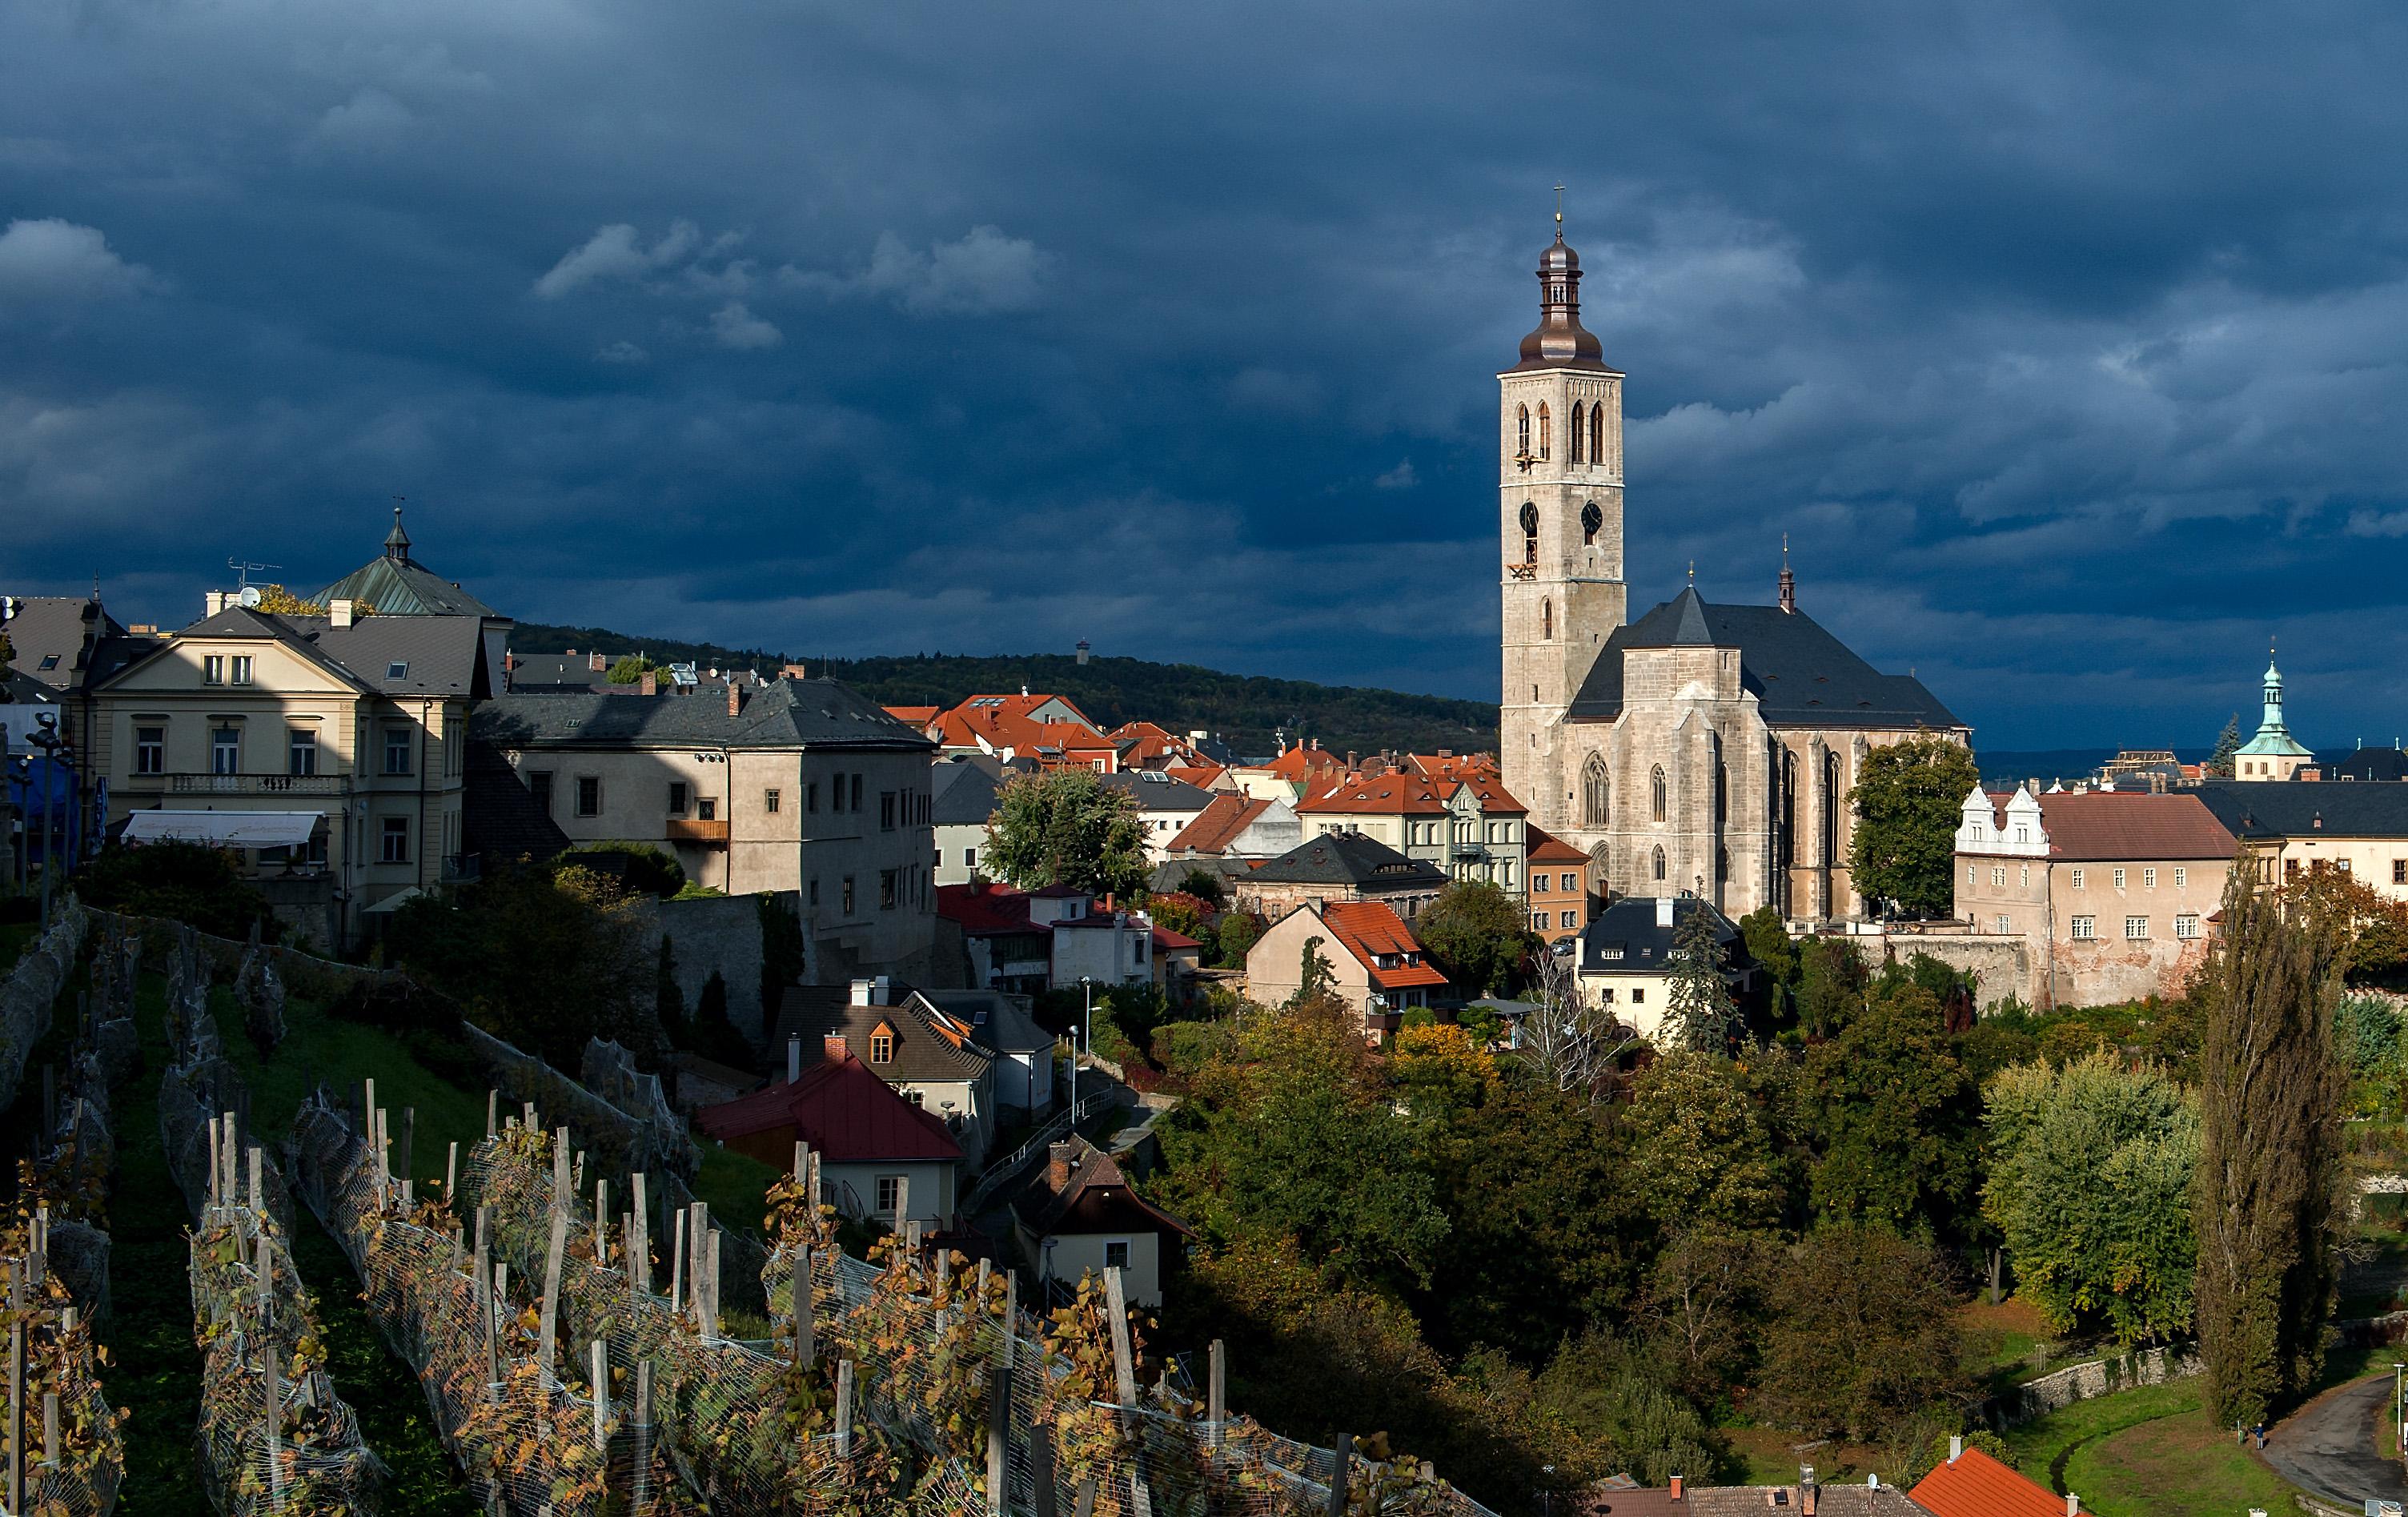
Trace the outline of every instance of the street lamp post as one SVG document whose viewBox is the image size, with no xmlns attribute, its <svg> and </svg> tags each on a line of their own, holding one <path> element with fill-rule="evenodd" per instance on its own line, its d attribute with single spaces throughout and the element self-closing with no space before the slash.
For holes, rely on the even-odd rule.
<svg viewBox="0 0 2408 1517">
<path fill-rule="evenodd" d="M 1076 1077 L 1083 1044 L 1089 1040 L 1092 1013 L 1092 978 L 1082 975 L 1082 1015 L 1080 1027 L 1074 1032 L 1070 1079 L 1070 1132 L 1075 1137 L 1078 1109 Z"/>
<path fill-rule="evenodd" d="M 2392 1367 L 2395 1372 L 2395 1414 L 2394 1421 L 2396 1452 L 2404 1462 L 2408 1462 L 2408 1406 L 2403 1406 L 2403 1393 L 2402 1371 L 2408 1368 L 2408 1363 L 2395 1361 Z"/>
</svg>

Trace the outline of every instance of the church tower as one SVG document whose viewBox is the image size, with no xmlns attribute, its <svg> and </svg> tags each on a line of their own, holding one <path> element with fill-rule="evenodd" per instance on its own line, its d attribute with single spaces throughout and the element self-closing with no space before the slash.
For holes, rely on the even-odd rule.
<svg viewBox="0 0 2408 1517">
<path fill-rule="evenodd" d="M 1624 623 L 1622 374 L 1604 363 L 1600 341 L 1580 324 L 1579 259 L 1563 239 L 1560 209 L 1555 241 L 1541 257 L 1541 317 L 1539 326 L 1522 340 L 1518 364 L 1499 375 L 1502 647 L 1499 752 L 1505 786 L 1528 808 L 1531 823 L 1555 832 L 1571 820 L 1571 781 L 1562 767 L 1558 726 L 1607 640 Z"/>
</svg>

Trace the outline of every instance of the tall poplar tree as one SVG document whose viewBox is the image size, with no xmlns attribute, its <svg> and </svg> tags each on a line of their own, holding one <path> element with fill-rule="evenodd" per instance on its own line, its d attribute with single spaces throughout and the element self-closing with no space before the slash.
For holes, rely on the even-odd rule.
<svg viewBox="0 0 2408 1517">
<path fill-rule="evenodd" d="M 2327 1243 L 2340 1174 L 2343 1076 L 2330 1045 L 2330 1012 L 2338 992 L 2338 926 L 2316 898 L 2283 893 L 2257 880 L 2253 861 L 2243 856 L 2232 867 L 2221 912 L 2225 938 L 2211 965 L 2201 1067 L 2200 1154 L 2194 1200 L 2198 1245 L 2196 1323 L 2205 1367 L 2204 1409 L 2217 1426 L 2254 1424 L 2305 1390 L 2321 1367 L 2323 1329 L 2333 1302 L 2336 1269 Z"/>
</svg>

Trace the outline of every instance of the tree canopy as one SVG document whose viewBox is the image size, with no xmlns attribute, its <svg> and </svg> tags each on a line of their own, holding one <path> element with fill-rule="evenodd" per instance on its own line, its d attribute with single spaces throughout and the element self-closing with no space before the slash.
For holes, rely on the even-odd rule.
<svg viewBox="0 0 2408 1517">
<path fill-rule="evenodd" d="M 1097 895 L 1112 893 L 1130 895 L 1142 890 L 1151 873 L 1137 801 L 1129 792 L 1109 788 L 1089 769 L 1068 768 L 1013 777 L 998 790 L 982 863 L 1008 883 L 1026 889 L 1061 883 Z"/>
<path fill-rule="evenodd" d="M 1537 944 L 1521 904 L 1497 885 L 1484 881 L 1460 880 L 1450 882 L 1412 922 L 1412 932 L 1448 978 L 1456 992 L 1469 998 L 1510 990 Z"/>
<path fill-rule="evenodd" d="M 1980 774 L 1971 753 L 1960 741 L 1928 733 L 1871 750 L 1858 773 L 1852 799 L 1857 818 L 1849 858 L 1856 893 L 1870 899 L 1895 901 L 1903 911 L 1919 916 L 1943 916 L 1954 910 L 1954 837 L 1966 796 L 1978 782 Z"/>
<path fill-rule="evenodd" d="M 2229 779 L 2233 777 L 2235 756 L 2243 740 L 2237 712 L 2230 716 L 2219 735 L 2210 756 L 2203 766 L 2205 773 L 2215 777 Z"/>
</svg>

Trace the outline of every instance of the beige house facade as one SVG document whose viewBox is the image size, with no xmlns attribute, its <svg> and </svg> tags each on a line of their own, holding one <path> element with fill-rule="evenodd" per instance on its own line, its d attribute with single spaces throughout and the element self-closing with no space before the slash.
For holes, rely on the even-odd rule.
<svg viewBox="0 0 2408 1517">
<path fill-rule="evenodd" d="M 93 689 L 89 760 L 108 783 L 108 823 L 142 834 L 215 842 L 213 817 L 313 816 L 305 841 L 245 851 L 245 864 L 302 933 L 348 948 L 367 926 L 367 917 L 462 874 L 463 801 L 469 707 L 487 693 L 479 619 L 462 616 L 359 616 L 338 600 L 328 617 L 281 616 L 234 606 L 173 635 Z M 134 823 L 140 811 L 169 813 Z"/>
<path fill-rule="evenodd" d="M 1797 608 L 1794 579 L 1784 566 L 1776 607 L 1707 604 L 1694 588 L 1628 623 L 1623 517 L 1622 379 L 1579 320 L 1579 261 L 1559 234 L 1541 259 L 1541 324 L 1522 340 L 1519 363 L 1499 375 L 1501 603 L 1500 759 L 1504 787 L 1528 806 L 1529 822 L 1589 855 L 1609 895 L 1697 894 L 1733 916 L 1770 904 L 1793 921 L 1822 922 L 1863 913 L 1847 865 L 1855 782 L 1872 749 L 1926 731 L 1966 742 L 1971 731 L 1911 677 L 1882 675 Z"/>
<path fill-rule="evenodd" d="M 935 884 L 929 739 L 833 681 L 823 679 L 709 684 L 692 695 L 505 694 L 480 708 L 477 738 L 496 750 L 571 840 L 646 842 L 675 853 L 691 881 L 736 894 L 794 891 L 824 980 L 874 968 L 915 977 L 926 974 L 934 937 Z"/>
<path fill-rule="evenodd" d="M 2025 982 L 2012 992 L 2035 1009 L 2085 1006 L 2182 994 L 2205 958 L 2236 847 L 2232 835 L 2194 793 L 2096 792 L 2033 794 L 2025 787 L 2001 801 L 1976 788 L 1965 800 L 1955 849 L 1956 914 L 1973 935 L 2022 943 Z M 2006 988 L 1984 985 L 1985 1005 Z"/>
<path fill-rule="evenodd" d="M 2394 900 L 2408 900 L 2408 781 L 2295 781 L 2280 784 L 2253 783 L 2237 778 L 2233 780 L 2201 784 L 2197 793 L 2200 800 L 2251 853 L 2261 880 L 2289 883 L 2321 870 L 2338 870 Z"/>
<path fill-rule="evenodd" d="M 1348 774 L 1340 783 L 1297 807 L 1306 840 L 1341 833 L 1355 834 L 1387 845 L 1408 858 L 1431 864 L 1452 880 L 1485 881 L 1517 896 L 1526 889 L 1528 838 L 1526 809 L 1499 781 L 1488 777 L 1433 779 L 1399 768 L 1372 775 Z"/>
</svg>

